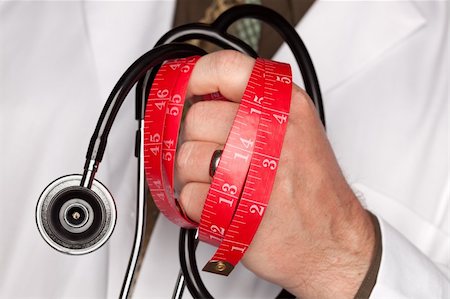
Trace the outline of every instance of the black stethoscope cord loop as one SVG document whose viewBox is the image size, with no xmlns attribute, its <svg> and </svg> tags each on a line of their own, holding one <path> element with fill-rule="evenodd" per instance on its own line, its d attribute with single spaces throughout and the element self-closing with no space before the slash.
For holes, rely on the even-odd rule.
<svg viewBox="0 0 450 299">
<path fill-rule="evenodd" d="M 151 50 L 144 54 L 133 63 L 123 74 L 116 84 L 108 98 L 103 108 L 95 129 L 94 133 L 91 138 L 86 156 L 87 161 L 95 161 L 99 163 L 103 157 L 109 133 L 116 116 L 125 98 L 134 85 L 147 71 L 169 59 L 185 57 L 195 55 L 204 55 L 205 51 L 193 45 L 177 43 L 167 45 L 162 45 Z"/>
<path fill-rule="evenodd" d="M 202 39 L 213 43 L 225 49 L 233 49 L 254 57 L 258 54 L 248 45 L 241 40 L 227 33 L 229 26 L 236 21 L 243 18 L 255 18 L 272 26 L 281 36 L 289 46 L 299 66 L 307 92 L 315 104 L 322 122 L 325 127 L 325 117 L 319 83 L 311 59 L 305 46 L 294 28 L 280 15 L 271 9 L 257 5 L 239 5 L 228 10 L 221 15 L 211 24 L 201 24 L 197 23 L 185 25 L 172 29 L 161 38 L 153 49 L 144 54 L 133 63 L 123 74 L 117 82 L 109 96 L 103 108 L 90 141 L 86 156 L 83 175 L 77 175 L 73 188 L 65 192 L 71 196 L 74 191 L 81 194 L 79 190 L 84 190 L 84 201 L 95 203 L 96 195 L 91 193 L 92 190 L 102 194 L 103 190 L 95 179 L 95 175 L 99 164 L 102 160 L 106 147 L 108 136 L 120 107 L 133 86 L 138 82 L 136 89 L 136 117 L 142 126 L 147 98 L 155 74 L 161 64 L 166 60 L 206 54 L 204 50 L 190 44 L 180 43 L 193 39 Z M 195 253 L 198 243 L 196 230 L 181 229 L 179 243 L 180 263 L 184 280 L 189 290 L 194 298 L 213 298 L 203 283 L 198 270 Z M 130 294 L 137 259 L 140 255 L 145 217 L 144 213 L 140 213 L 137 222 L 136 226 L 143 229 L 137 230 L 132 252 L 126 277 L 121 292 L 121 297 L 127 298 Z M 90 213 L 89 207 L 83 210 L 84 202 L 80 201 L 69 202 L 64 210 L 77 212 L 76 217 L 69 222 L 70 230 L 78 229 L 78 222 L 83 212 Z M 143 163 L 139 160 L 139 193 L 138 210 L 145 210 L 144 199 L 144 182 Z M 105 209 L 113 205 L 113 200 L 106 196 L 108 200 L 96 200 L 101 203 L 105 201 Z M 294 298 L 291 294 L 283 291 L 276 298 Z M 141 140 L 138 157 L 143 160 L 143 144 Z M 39 205 L 36 214 L 45 212 Z M 62 205 L 66 203 L 66 198 L 61 195 L 62 201 Z M 111 218 L 111 222 L 115 222 L 115 213 Z M 42 202 L 47 199 L 45 193 L 43 197 Z M 142 134 L 143 127 L 139 127 Z M 63 220 L 65 214 L 61 213 Z M 111 235 L 108 230 L 106 235 Z"/>
<path fill-rule="evenodd" d="M 319 81 L 310 56 L 305 45 L 295 29 L 286 19 L 272 9 L 263 6 L 248 4 L 234 6 L 223 13 L 210 25 L 220 32 L 226 32 L 233 23 L 243 18 L 255 18 L 268 24 L 277 32 L 288 45 L 293 53 L 301 72 L 307 94 L 311 97 L 316 107 L 324 127 L 326 123 L 322 98 Z"/>
<path fill-rule="evenodd" d="M 195 252 L 199 242 L 198 238 L 196 236 L 198 231 L 194 229 L 180 229 L 179 242 L 179 253 L 180 265 L 182 273 L 184 277 L 185 283 L 191 295 L 195 298 L 201 298 L 212 299 L 213 297 L 209 292 L 203 282 L 201 278 L 199 273 L 196 259 Z"/>
<path fill-rule="evenodd" d="M 246 54 L 255 58 L 259 55 L 246 43 L 234 36 L 225 32 L 220 32 L 213 26 L 209 24 L 197 23 L 192 23 L 179 26 L 174 28 L 169 31 L 159 39 L 155 46 L 176 42 L 184 42 L 198 39 L 210 42 L 224 49 L 232 49 Z"/>
</svg>

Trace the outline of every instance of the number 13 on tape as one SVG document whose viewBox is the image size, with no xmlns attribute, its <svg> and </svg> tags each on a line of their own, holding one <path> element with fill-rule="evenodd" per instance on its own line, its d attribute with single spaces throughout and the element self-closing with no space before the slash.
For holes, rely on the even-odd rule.
<svg viewBox="0 0 450 299">
<path fill-rule="evenodd" d="M 218 250 L 203 269 L 207 271 L 227 276 L 243 256 L 250 245 L 267 208 L 276 173 L 279 166 L 280 155 L 289 115 L 292 85 L 291 73 L 289 65 L 262 59 L 257 59 L 236 115 L 207 196 L 199 225 L 199 236 L 201 240 L 218 246 Z M 187 217 L 175 197 L 173 186 L 175 153 L 185 94 L 190 73 L 199 57 L 190 57 L 165 62 L 158 72 L 151 89 L 146 109 L 144 135 L 144 163 L 149 187 L 155 203 L 163 214 L 174 223 L 185 228 L 192 228 L 197 225 Z M 211 95 L 211 99 L 222 98 L 217 95 Z"/>
<path fill-rule="evenodd" d="M 220 162 L 216 173 L 228 173 L 231 178 L 239 173 L 244 174 L 243 189 L 237 201 L 236 207 L 232 214 L 231 223 L 218 225 L 211 222 L 209 228 L 220 227 L 220 230 L 202 232 L 203 226 L 200 226 L 200 237 L 206 241 L 212 240 L 219 244 L 219 248 L 203 270 L 222 275 L 228 275 L 243 256 L 248 248 L 257 230 L 268 205 L 279 161 L 290 109 L 292 85 L 291 72 L 289 65 L 274 62 L 268 60 L 258 59 L 255 65 L 242 101 L 240 105 L 258 105 L 249 109 L 249 114 L 258 116 L 257 126 L 255 126 L 255 139 L 251 143 L 253 147 L 251 152 L 244 157 L 251 157 L 250 162 L 247 168 L 241 167 L 237 169 L 230 169 L 229 165 L 222 170 Z M 246 132 L 245 125 L 236 118 L 232 130 Z M 209 215 L 208 210 L 217 208 L 219 210 L 224 207 L 215 207 L 221 204 L 220 197 L 217 205 L 205 205 L 202 217 Z M 255 95 L 251 102 L 244 96 L 250 88 L 263 96 Z M 224 185 L 223 191 L 230 193 L 242 187 Z M 233 141 L 229 139 L 224 147 L 239 148 L 238 144 L 228 144 Z M 259 71 L 263 71 L 259 79 L 253 74 Z M 241 144 L 250 144 L 243 142 L 241 137 Z M 253 86 L 258 86 L 259 90 Z"/>
</svg>

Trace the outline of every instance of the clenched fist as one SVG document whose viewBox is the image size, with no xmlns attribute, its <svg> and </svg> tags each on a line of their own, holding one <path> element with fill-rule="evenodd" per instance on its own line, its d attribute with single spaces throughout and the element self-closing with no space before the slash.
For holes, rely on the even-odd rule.
<svg viewBox="0 0 450 299">
<path fill-rule="evenodd" d="M 261 224 L 243 260 L 245 266 L 259 276 L 281 286 L 300 298 L 353 298 L 369 268 L 375 245 L 374 228 L 369 212 L 365 211 L 343 177 L 314 106 L 305 92 L 293 85 L 291 109 L 277 173 L 270 201 Z M 188 97 L 218 92 L 231 101 L 203 101 L 193 104 L 186 116 L 182 131 L 182 143 L 179 149 L 176 164 L 176 188 L 180 196 L 180 202 L 189 217 L 198 222 L 210 184 L 209 167 L 212 155 L 215 150 L 223 148 L 255 61 L 251 58 L 234 51 L 220 51 L 202 57 L 197 63 L 191 76 L 188 88 Z"/>
</svg>

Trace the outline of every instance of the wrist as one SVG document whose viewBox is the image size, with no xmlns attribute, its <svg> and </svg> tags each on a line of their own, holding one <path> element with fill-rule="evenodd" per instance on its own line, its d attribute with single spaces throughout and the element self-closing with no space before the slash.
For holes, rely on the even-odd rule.
<svg viewBox="0 0 450 299">
<path fill-rule="evenodd" d="M 338 220 L 339 224 L 339 229 L 332 234 L 334 237 L 322 242 L 322 244 L 318 245 L 316 250 L 311 252 L 311 256 L 302 259 L 308 263 L 300 262 L 299 270 L 295 277 L 296 283 L 286 288 L 290 292 L 300 298 L 353 298 L 358 291 L 369 269 L 375 249 L 375 229 L 369 213 L 362 208 L 355 198 L 353 206 L 349 209 L 346 217 Z"/>
</svg>

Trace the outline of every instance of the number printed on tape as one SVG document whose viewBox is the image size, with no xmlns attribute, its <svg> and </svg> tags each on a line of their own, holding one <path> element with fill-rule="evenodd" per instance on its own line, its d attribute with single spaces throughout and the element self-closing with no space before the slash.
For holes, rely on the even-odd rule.
<svg viewBox="0 0 450 299">
<path fill-rule="evenodd" d="M 289 65 L 258 58 L 255 63 L 222 153 L 206 199 L 199 224 L 195 223 L 185 215 L 175 197 L 174 186 L 174 164 L 179 130 L 188 81 L 193 68 L 199 57 L 195 56 L 166 61 L 157 72 L 149 94 L 144 121 L 144 164 L 149 188 L 155 203 L 164 215 L 174 223 L 186 228 L 198 227 L 200 240 L 219 246 L 217 251 L 205 267 L 207 271 L 224 275 L 228 275 L 243 256 L 250 244 L 267 207 L 275 177 L 289 115 L 292 78 Z M 226 100 L 220 93 L 216 92 L 202 97 L 206 100 Z M 266 86 L 271 88 L 268 93 Z"/>
</svg>

